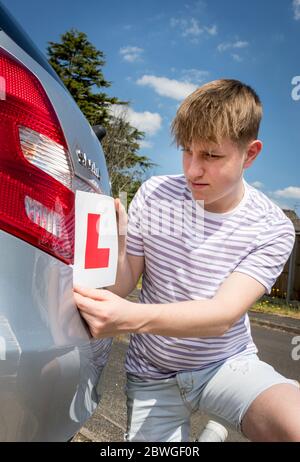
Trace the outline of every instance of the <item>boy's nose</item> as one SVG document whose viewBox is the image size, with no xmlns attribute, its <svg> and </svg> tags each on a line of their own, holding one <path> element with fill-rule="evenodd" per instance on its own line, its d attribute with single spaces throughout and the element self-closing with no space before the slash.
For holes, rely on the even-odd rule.
<svg viewBox="0 0 300 462">
<path fill-rule="evenodd" d="M 197 159 L 191 161 L 188 171 L 189 178 L 197 180 L 196 179 L 203 176 L 204 174 L 204 169 L 202 163 L 199 159 L 195 160 Z"/>
</svg>

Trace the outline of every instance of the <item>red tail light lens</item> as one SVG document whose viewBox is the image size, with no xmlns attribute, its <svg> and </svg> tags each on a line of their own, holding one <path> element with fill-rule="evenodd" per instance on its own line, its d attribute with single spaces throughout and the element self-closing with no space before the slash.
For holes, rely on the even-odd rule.
<svg viewBox="0 0 300 462">
<path fill-rule="evenodd" d="M 46 93 L 36 77 L 24 66 L 6 52 L 0 49 L 0 77 L 4 80 L 6 89 L 5 99 L 0 99 L 0 228 L 18 237 L 69 264 L 73 264 L 74 252 L 74 203 L 75 197 L 72 187 L 73 173 L 67 146 L 57 117 Z"/>
</svg>

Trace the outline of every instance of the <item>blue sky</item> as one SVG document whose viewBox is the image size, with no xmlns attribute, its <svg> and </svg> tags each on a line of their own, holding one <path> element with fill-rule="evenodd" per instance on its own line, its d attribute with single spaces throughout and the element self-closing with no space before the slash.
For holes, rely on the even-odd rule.
<svg viewBox="0 0 300 462">
<path fill-rule="evenodd" d="M 59 41 L 60 35 L 72 27 L 86 33 L 93 44 L 105 53 L 107 63 L 103 69 L 105 77 L 113 83 L 108 93 L 130 102 L 129 117 L 132 123 L 147 133 L 141 152 L 160 165 L 152 170 L 151 174 L 174 174 L 182 172 L 181 154 L 172 143 L 169 127 L 180 102 L 195 88 L 205 82 L 223 77 L 239 79 L 252 86 L 261 97 L 264 107 L 264 117 L 260 133 L 264 146 L 262 153 L 251 169 L 246 171 L 245 179 L 258 187 L 281 206 L 296 209 L 300 216 L 300 93 L 300 71 L 300 0 L 209 0 L 204 1 L 156 0 L 100 1 L 52 0 L 48 3 L 37 0 L 2 0 L 44 53 L 49 41 Z"/>
</svg>

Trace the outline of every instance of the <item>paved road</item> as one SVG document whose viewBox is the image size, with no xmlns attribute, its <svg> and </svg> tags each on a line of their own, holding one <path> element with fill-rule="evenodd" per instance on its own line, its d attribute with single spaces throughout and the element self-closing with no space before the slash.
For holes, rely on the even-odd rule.
<svg viewBox="0 0 300 462">
<path fill-rule="evenodd" d="M 292 349 L 296 347 L 292 343 L 292 339 L 297 335 L 272 329 L 268 329 L 261 327 L 253 326 L 252 329 L 253 338 L 259 350 L 259 355 L 261 359 L 273 365 L 278 371 L 284 375 L 297 380 L 300 382 L 300 359 L 296 361 L 292 359 Z"/>
<path fill-rule="evenodd" d="M 77 441 L 86 441 L 119 442 L 123 441 L 123 436 L 126 426 L 126 407 L 124 391 L 125 379 L 123 364 L 127 348 L 126 342 L 122 341 L 115 341 L 112 350 L 109 361 L 103 374 L 103 390 L 102 401 L 96 412 L 81 430 L 75 439 Z M 295 334 L 293 334 L 262 327 L 253 326 L 252 329 L 253 336 L 259 349 L 259 354 L 260 358 L 270 363 L 280 372 L 290 377 L 300 381 L 300 361 L 293 361 L 291 357 L 291 352 L 293 347 L 291 341 Z M 207 423 L 208 417 L 198 411 L 192 418 L 192 429 L 191 440 L 195 439 L 197 435 L 205 425 Z M 228 441 L 239 442 L 247 440 L 236 432 L 230 430 Z"/>
</svg>

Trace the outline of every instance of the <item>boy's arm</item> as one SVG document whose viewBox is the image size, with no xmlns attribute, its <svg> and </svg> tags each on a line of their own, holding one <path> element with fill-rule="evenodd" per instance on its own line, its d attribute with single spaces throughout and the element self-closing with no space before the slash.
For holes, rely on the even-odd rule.
<svg viewBox="0 0 300 462">
<path fill-rule="evenodd" d="M 226 280 L 212 299 L 206 300 L 196 300 L 164 304 L 139 304 L 130 302 L 104 290 L 75 288 L 75 300 L 83 316 L 89 324 L 91 332 L 94 337 L 102 337 L 114 335 L 118 333 L 148 333 L 176 337 L 202 337 L 221 336 L 265 293 L 266 289 L 262 284 L 246 274 L 234 272 Z"/>
<path fill-rule="evenodd" d="M 115 285 L 107 287 L 108 290 L 121 297 L 126 297 L 135 289 L 138 282 L 143 272 L 144 266 L 144 256 L 138 256 L 130 255 L 126 254 L 122 256 L 119 256 L 117 272 Z"/>
<path fill-rule="evenodd" d="M 214 297 L 208 300 L 195 300 L 163 305 L 149 305 L 149 321 L 138 328 L 138 332 L 144 332 L 177 337 L 200 337 L 221 336 L 227 332 L 247 311 L 256 301 L 264 295 L 266 288 L 259 282 L 253 278 L 242 273 L 234 272 L 223 283 Z"/>
<path fill-rule="evenodd" d="M 107 287 L 108 290 L 122 297 L 127 297 L 135 288 L 143 272 L 144 266 L 144 256 L 129 255 L 127 252 L 127 245 L 126 240 L 128 219 L 126 211 L 119 199 L 115 199 L 115 204 L 117 216 L 118 232 L 118 264 L 117 268 L 116 281 L 114 285 Z"/>
<path fill-rule="evenodd" d="M 119 332 L 151 333 L 161 335 L 180 337 L 198 337 L 221 336 L 266 292 L 270 293 L 272 287 L 283 268 L 293 248 L 295 237 L 294 225 L 288 219 L 282 219 L 263 230 L 257 239 L 255 249 L 246 256 L 231 275 L 225 280 L 213 298 L 208 300 L 196 300 L 164 304 L 136 304 L 123 299 L 105 290 L 91 290 L 75 288 L 75 300 L 83 316 L 89 325 L 93 336 L 97 337 L 113 335 Z"/>
</svg>

